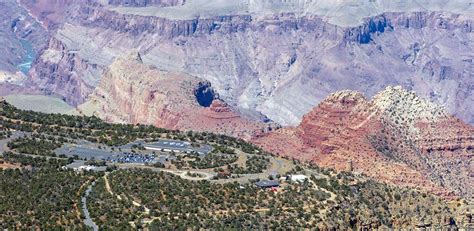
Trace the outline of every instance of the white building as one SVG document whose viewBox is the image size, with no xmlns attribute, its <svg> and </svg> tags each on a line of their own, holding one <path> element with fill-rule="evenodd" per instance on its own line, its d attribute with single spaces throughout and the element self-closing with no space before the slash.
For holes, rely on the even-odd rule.
<svg viewBox="0 0 474 231">
<path fill-rule="evenodd" d="M 299 182 L 301 183 L 305 181 L 308 177 L 304 175 L 290 175 L 289 174 L 288 179 L 294 182 Z"/>
<path fill-rule="evenodd" d="M 96 167 L 94 166 L 86 165 L 84 166 L 80 166 L 76 168 L 73 169 L 76 171 L 90 171 L 96 169 Z"/>
</svg>

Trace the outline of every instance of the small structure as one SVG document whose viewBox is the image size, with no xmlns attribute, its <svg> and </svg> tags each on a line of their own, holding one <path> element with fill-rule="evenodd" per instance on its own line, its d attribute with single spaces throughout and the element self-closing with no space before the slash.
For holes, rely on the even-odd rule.
<svg viewBox="0 0 474 231">
<path fill-rule="evenodd" d="M 75 160 L 74 162 L 62 167 L 64 169 L 71 169 L 78 173 L 88 171 L 106 171 L 107 167 L 108 166 L 94 166 L 85 164 L 85 161 L 81 160 Z"/>
<path fill-rule="evenodd" d="M 305 181 L 308 177 L 304 175 L 289 175 L 287 178 L 287 180 L 291 180 L 292 182 L 296 182 L 301 183 Z"/>
<path fill-rule="evenodd" d="M 275 180 L 262 180 L 257 182 L 254 184 L 258 187 L 263 188 L 270 188 L 279 187 L 279 181 Z"/>
<path fill-rule="evenodd" d="M 79 166 L 78 168 L 74 168 L 75 171 L 88 171 L 95 170 L 96 168 L 95 166 L 87 165 L 83 166 Z"/>
</svg>

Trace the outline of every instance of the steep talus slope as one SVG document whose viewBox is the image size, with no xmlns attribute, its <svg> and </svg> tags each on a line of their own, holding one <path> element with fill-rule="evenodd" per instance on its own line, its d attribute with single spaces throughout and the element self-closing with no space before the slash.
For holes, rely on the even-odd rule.
<svg viewBox="0 0 474 231">
<path fill-rule="evenodd" d="M 374 178 L 399 185 L 416 187 L 445 196 L 459 196 L 472 197 L 473 180 L 474 128 L 451 116 L 442 108 L 419 98 L 413 93 L 398 87 L 388 87 L 368 101 L 362 94 L 352 91 L 340 91 L 330 95 L 309 113 L 304 116 L 299 127 L 281 129 L 274 132 L 260 135 L 254 138 L 254 142 L 273 152 L 303 160 L 313 161 L 323 166 L 335 168 L 339 170 L 351 170 L 364 173 Z"/>
<path fill-rule="evenodd" d="M 35 57 L 46 45 L 48 38 L 48 34 L 41 24 L 28 14 L 27 10 L 21 6 L 14 0 L 4 0 L 0 2 L 0 45 L 0 96 L 22 93 L 34 93 L 32 89 L 25 87 L 25 82 L 29 79 L 26 73 L 31 66 Z"/>
<path fill-rule="evenodd" d="M 53 38 L 49 41 L 47 49 L 43 50 L 42 55 L 35 61 L 33 69 L 29 73 L 30 77 L 27 86 L 31 89 L 46 95 L 54 95 L 65 99 L 65 101 L 72 105 L 77 105 L 83 102 L 86 97 L 92 93 L 99 80 L 95 76 L 100 75 L 102 71 L 100 67 L 96 64 L 90 63 L 89 61 L 82 58 L 74 51 L 70 50 L 59 40 Z"/>
<path fill-rule="evenodd" d="M 98 86 L 85 103 L 78 107 L 85 114 L 89 115 L 94 114 L 108 121 L 117 122 L 151 124 L 161 127 L 172 129 L 206 131 L 236 135 L 245 137 L 267 126 L 262 123 L 252 122 L 242 117 L 223 102 L 215 98 L 209 83 L 201 79 L 181 73 L 163 71 L 143 63 L 140 54 L 133 52 L 127 55 L 117 58 L 107 69 Z M 198 92 L 209 92 L 204 94 L 212 103 L 207 107 L 200 105 L 197 99 Z"/>
<path fill-rule="evenodd" d="M 206 2 L 207 10 L 198 15 L 191 6 L 197 1 L 191 1 L 176 7 L 120 7 L 116 10 L 92 1 L 71 6 L 75 9 L 53 35 L 79 57 L 100 69 L 107 67 L 115 58 L 130 48 L 138 48 L 142 54 L 144 62 L 170 72 L 182 72 L 208 80 L 221 97 L 230 105 L 239 109 L 263 113 L 271 119 L 283 125 L 297 125 L 303 116 L 327 95 L 340 89 L 354 89 L 371 97 L 388 85 L 401 85 L 416 92 L 422 97 L 445 106 L 450 112 L 469 123 L 473 123 L 473 109 L 469 105 L 474 104 L 472 67 L 472 16 L 459 9 L 466 9 L 470 7 L 466 2 L 452 3 L 439 2 L 430 4 L 428 9 L 422 9 L 407 1 L 394 6 L 385 1 L 374 1 L 375 6 L 355 2 L 353 9 L 342 2 L 336 2 L 347 14 L 361 19 L 348 24 L 345 15 L 332 15 L 338 11 L 322 12 L 326 4 L 329 10 L 335 7 L 325 1 L 308 3 L 306 8 L 294 1 L 258 2 L 236 4 L 223 1 Z M 180 9 L 191 17 L 177 18 L 167 13 Z M 85 98 L 78 99 L 66 93 L 60 93 L 69 102 L 82 102 Z M 55 89 L 54 85 L 46 86 L 32 78 L 34 84 L 46 89 Z M 160 12 L 164 15 L 146 14 L 142 12 Z M 71 69 L 80 74 L 89 70 Z M 95 73 L 94 77 L 97 81 L 101 75 Z M 47 68 L 39 64 L 35 69 Z M 343 21 L 331 19 L 343 17 Z M 362 17 L 358 12 L 367 12 Z"/>
<path fill-rule="evenodd" d="M 263 15 L 289 13 L 295 14 L 296 16 L 317 15 L 323 18 L 330 23 L 336 25 L 345 27 L 356 26 L 360 24 L 365 18 L 372 17 L 387 12 L 407 12 L 430 11 L 444 11 L 459 14 L 473 15 L 472 11 L 473 7 L 469 1 L 461 0 L 456 1 L 434 0 L 427 2 L 419 0 L 401 0 L 397 2 L 393 2 L 393 0 L 373 0 L 369 1 L 353 0 L 348 1 L 320 0 L 238 0 L 231 1 L 221 0 L 186 0 L 184 3 L 176 7 L 163 8 L 157 7 L 140 8 L 132 7 L 125 7 L 111 8 L 112 10 L 127 14 L 133 14 L 147 16 L 161 17 L 179 20 L 192 19 L 197 16 L 200 18 L 207 18 L 224 15 L 239 15 L 248 14 L 257 17 Z"/>
<path fill-rule="evenodd" d="M 76 12 L 80 4 L 87 4 L 92 1 L 81 1 L 81 2 L 74 0 L 17 0 L 16 2 L 21 6 L 28 10 L 31 16 L 33 16 L 37 21 L 41 22 L 41 25 L 46 29 L 50 31 L 57 30 L 66 21 L 68 17 Z"/>
</svg>

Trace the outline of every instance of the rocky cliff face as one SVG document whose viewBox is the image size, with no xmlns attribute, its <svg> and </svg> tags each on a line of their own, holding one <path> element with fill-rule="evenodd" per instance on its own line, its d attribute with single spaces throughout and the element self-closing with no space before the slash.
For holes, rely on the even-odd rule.
<svg viewBox="0 0 474 231">
<path fill-rule="evenodd" d="M 308 114 L 304 116 L 300 125 L 295 128 L 288 128 L 259 136 L 253 141 L 271 151 L 299 159 L 313 161 L 323 166 L 335 168 L 339 170 L 348 170 L 349 165 L 354 171 L 364 173 L 374 178 L 400 185 L 416 187 L 446 196 L 451 196 L 455 195 L 469 197 L 473 196 L 472 159 L 474 152 L 474 128 L 449 115 L 440 107 L 419 98 L 412 92 L 407 91 L 399 87 L 389 87 L 375 96 L 369 102 L 362 94 L 351 91 L 340 91 L 329 96 Z"/>
<path fill-rule="evenodd" d="M 155 6 L 165 7 L 170 6 L 175 6 L 184 4 L 185 0 L 108 0 L 107 4 L 117 6 L 129 6 L 136 7 Z"/>
<path fill-rule="evenodd" d="M 68 17 L 76 12 L 80 4 L 89 4 L 94 1 L 88 0 L 84 1 L 66 0 L 18 0 L 17 3 L 22 7 L 28 10 L 28 13 L 38 21 L 44 28 L 48 30 L 53 31 L 57 29 L 65 23 Z"/>
<path fill-rule="evenodd" d="M 107 28 L 119 33 L 126 33 L 134 36 L 138 36 L 146 34 L 152 34 L 170 39 L 181 36 L 208 35 L 216 32 L 229 33 L 233 33 L 244 30 L 249 27 L 252 17 L 247 15 L 225 16 L 218 16 L 211 18 L 183 20 L 173 20 L 165 18 L 125 14 L 121 14 L 113 11 L 106 10 L 95 5 L 82 5 L 78 14 L 73 15 L 72 20 L 79 24 L 87 27 L 100 28 Z"/>
<path fill-rule="evenodd" d="M 83 102 L 86 97 L 92 93 L 98 81 L 95 76 L 100 75 L 102 69 L 96 64 L 92 64 L 78 56 L 76 52 L 70 50 L 59 40 L 52 38 L 49 42 L 48 47 L 42 51 L 42 55 L 37 59 L 29 73 L 30 78 L 27 82 L 30 89 L 41 92 L 46 95 L 54 95 L 64 99 L 68 103 L 72 105 L 77 105 Z"/>
<path fill-rule="evenodd" d="M 240 116 L 245 112 L 251 118 L 259 118 L 260 113 L 283 125 L 300 125 L 295 128 L 282 129 L 255 138 L 255 142 L 278 153 L 340 169 L 352 166 L 356 170 L 382 180 L 402 185 L 416 186 L 445 195 L 472 195 L 472 127 L 450 116 L 454 114 L 466 122 L 474 124 L 473 58 L 472 5 L 469 1 L 453 1 L 435 0 L 421 6 L 415 1 L 394 2 L 387 0 L 361 1 L 239 0 L 230 1 L 180 0 L 91 0 L 83 1 L 61 0 L 20 0 L 21 6 L 10 0 L 4 6 L 25 7 L 29 20 L 21 21 L 16 28 L 28 35 L 29 21 L 34 20 L 53 37 L 35 61 L 26 85 L 28 89 L 59 96 L 71 104 L 80 104 L 84 114 L 94 114 L 113 122 L 146 123 L 176 129 L 206 130 L 244 136 L 266 127 L 262 124 Z M 140 50 L 141 57 L 118 58 L 131 49 Z M 415 91 L 421 98 L 398 88 L 385 88 L 392 85 L 401 85 L 406 89 Z M 19 57 L 0 61 L 0 65 L 18 63 Z M 427 102 L 442 104 L 446 110 Z M 12 56 L 22 53 L 15 51 Z"/>
<path fill-rule="evenodd" d="M 30 55 L 35 56 L 31 53 L 36 53 L 43 48 L 46 44 L 48 36 L 45 30 L 34 18 L 30 16 L 26 10 L 19 5 L 13 0 L 5 0 L 0 3 L 0 9 L 2 9 L 2 14 L 0 14 L 0 44 L 2 44 L 0 47 L 0 71 L 8 72 L 13 75 L 16 72 L 20 70 L 19 65 L 20 65 L 30 61 L 25 59 Z"/>
<path fill-rule="evenodd" d="M 252 2 L 248 12 L 237 10 L 234 15 L 223 11 L 222 15 L 216 15 L 213 8 L 196 15 L 189 11 L 194 1 L 179 7 L 164 11 L 155 7 L 134 7 L 115 9 L 90 0 L 88 3 L 76 4 L 76 9 L 54 35 L 70 50 L 76 51 L 78 57 L 101 68 L 110 65 L 116 57 L 131 48 L 138 48 L 142 54 L 144 62 L 171 72 L 183 72 L 209 81 L 218 95 L 230 105 L 238 109 L 260 113 L 283 125 L 297 125 L 305 114 L 332 92 L 344 89 L 354 89 L 371 97 L 389 85 L 401 85 L 408 89 L 416 91 L 421 97 L 445 106 L 449 112 L 472 124 L 474 112 L 469 105 L 474 104 L 472 69 L 472 18 L 457 11 L 435 12 L 431 11 L 397 10 L 392 13 L 384 13 L 366 18 L 354 25 L 340 22 L 333 22 L 320 14 L 318 6 L 311 3 L 304 14 L 299 11 L 284 10 L 280 11 L 275 2 L 262 5 Z M 169 12 L 180 9 L 189 16 L 181 17 Z M 85 99 L 68 99 L 69 102 L 79 102 Z M 53 90 L 55 86 L 40 86 Z M 65 98 L 77 97 L 65 94 Z M 94 77 L 100 79 L 100 73 Z M 158 16 L 149 12 L 157 12 Z M 73 70 L 79 73 L 83 70 Z"/>
<path fill-rule="evenodd" d="M 86 115 L 96 115 L 108 121 L 117 122 L 151 124 L 170 129 L 209 131 L 244 137 L 265 128 L 265 124 L 250 121 L 242 117 L 231 109 L 228 105 L 210 95 L 211 105 L 200 106 L 196 93 L 200 91 L 205 92 L 212 92 L 210 85 L 207 81 L 181 73 L 175 73 L 159 70 L 151 66 L 143 64 L 142 60 L 138 53 L 133 52 L 128 55 L 117 58 L 106 70 L 99 85 L 85 103 L 78 107 Z"/>
</svg>

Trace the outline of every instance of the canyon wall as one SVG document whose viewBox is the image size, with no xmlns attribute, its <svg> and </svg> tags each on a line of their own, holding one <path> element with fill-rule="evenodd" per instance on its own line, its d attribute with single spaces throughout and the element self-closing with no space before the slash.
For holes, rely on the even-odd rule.
<svg viewBox="0 0 474 231">
<path fill-rule="evenodd" d="M 469 123 L 474 123 L 474 111 L 469 105 L 474 104 L 472 69 L 472 18 L 462 14 L 435 12 L 425 12 L 385 13 L 365 19 L 357 26 L 342 26 L 330 23 L 323 16 L 286 12 L 260 15 L 244 14 L 176 19 L 172 17 L 161 17 L 122 13 L 91 3 L 82 5 L 53 36 L 79 57 L 91 64 L 96 64 L 99 69 L 110 65 L 115 58 L 131 48 L 140 50 L 144 62 L 163 70 L 182 72 L 208 80 L 222 99 L 237 110 L 263 114 L 282 125 L 295 125 L 299 123 L 303 115 L 334 91 L 345 89 L 359 90 L 371 97 L 388 85 L 400 85 L 416 91 L 421 97 L 443 105 L 452 113 Z M 85 98 L 78 99 L 68 94 L 62 94 L 70 102 L 84 102 Z M 95 75 L 96 83 L 101 75 Z"/>
<path fill-rule="evenodd" d="M 87 101 L 79 106 L 79 110 L 85 115 L 95 115 L 109 122 L 150 124 L 160 127 L 171 129 L 202 131 L 207 131 L 247 138 L 257 132 L 261 132 L 267 129 L 269 125 L 259 122 L 255 122 L 243 117 L 224 102 L 215 96 L 210 83 L 204 80 L 183 73 L 163 71 L 149 65 L 143 64 L 141 57 L 137 52 L 132 52 L 127 55 L 117 58 L 105 71 L 99 84 Z"/>
<path fill-rule="evenodd" d="M 254 0 L 120 1 L 22 0 L 16 7 L 27 13 L 29 20 L 19 21 L 17 29 L 28 34 L 26 21 L 35 20 L 32 24 L 46 30 L 47 46 L 40 49 L 27 79 L 21 80 L 28 90 L 58 97 L 79 108 L 86 115 L 96 115 L 110 122 L 145 123 L 173 129 L 209 131 L 249 138 L 269 151 L 341 170 L 350 169 L 384 181 L 434 192 L 447 197 L 458 196 L 472 197 L 472 177 L 473 128 L 464 122 L 474 124 L 474 102 L 472 6 L 468 1 L 450 1 L 434 0 L 422 8 L 414 1 L 346 1 Z M 294 126 L 269 133 L 269 119 L 285 126 Z M 417 94 L 397 88 L 385 88 L 396 84 Z M 141 55 L 123 56 L 136 49 Z M 19 62 L 15 57 L 0 64 Z M 1 90 L 16 91 L 0 85 Z"/>
<path fill-rule="evenodd" d="M 171 6 L 175 6 L 184 4 L 185 0 L 109 0 L 106 2 L 110 5 L 119 6 L 131 6 L 136 7 L 155 6 L 159 6 L 164 7 Z"/>
<path fill-rule="evenodd" d="M 40 92 L 45 95 L 52 95 L 65 100 L 68 104 L 77 105 L 85 101 L 83 100 L 92 93 L 99 80 L 96 76 L 100 76 L 103 67 L 99 67 L 97 64 L 91 63 L 77 55 L 74 51 L 68 50 L 62 42 L 54 38 L 49 41 L 47 49 L 42 50 L 42 55 L 33 63 L 34 67 L 29 73 L 30 77 L 27 83 L 28 88 L 36 92 Z"/>
<path fill-rule="evenodd" d="M 2 14 L 0 14 L 0 44 L 3 44 L 0 47 L 0 72 L 4 71 L 5 72 L 14 73 L 20 70 L 19 65 L 25 63 L 26 58 L 33 53 L 38 53 L 47 43 L 48 37 L 47 33 L 35 19 L 29 15 L 27 11 L 19 5 L 13 0 L 6 0 L 1 2 L 0 3 L 0 9 L 2 9 Z M 32 49 L 27 49 L 27 46 L 31 46 Z"/>
</svg>

